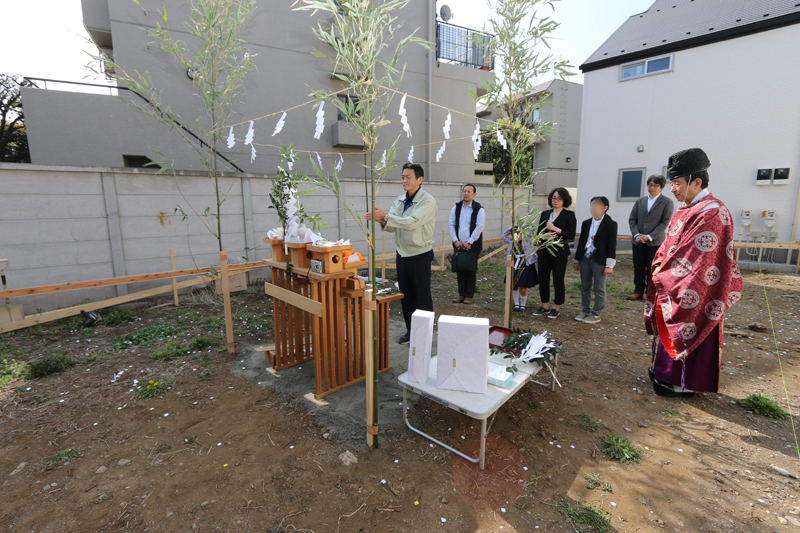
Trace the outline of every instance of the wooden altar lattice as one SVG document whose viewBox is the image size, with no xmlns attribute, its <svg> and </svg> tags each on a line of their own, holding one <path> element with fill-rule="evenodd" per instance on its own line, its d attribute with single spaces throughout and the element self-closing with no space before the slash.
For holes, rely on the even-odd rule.
<svg viewBox="0 0 800 533">
<path fill-rule="evenodd" d="M 267 294 L 273 297 L 275 345 L 271 353 L 271 365 L 276 370 L 291 367 L 313 360 L 315 367 L 315 398 L 320 398 L 365 379 L 368 365 L 365 356 L 370 336 L 367 330 L 365 289 L 347 287 L 347 280 L 355 275 L 347 270 L 328 274 L 311 272 L 307 269 L 292 268 L 292 276 L 288 276 L 284 262 L 266 261 L 272 272 L 273 283 L 267 283 L 265 287 Z M 401 294 L 378 297 L 378 373 L 391 369 L 388 359 L 388 327 L 390 302 L 402 298 Z"/>
</svg>

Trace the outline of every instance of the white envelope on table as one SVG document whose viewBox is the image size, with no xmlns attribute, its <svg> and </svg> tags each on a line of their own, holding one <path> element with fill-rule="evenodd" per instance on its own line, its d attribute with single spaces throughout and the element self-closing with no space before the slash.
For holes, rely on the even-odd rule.
<svg viewBox="0 0 800 533">
<path fill-rule="evenodd" d="M 446 316 L 440 316 L 438 323 L 437 388 L 478 393 L 486 393 L 489 359 L 489 320 L 485 318 Z"/>
<path fill-rule="evenodd" d="M 409 349 L 408 372 L 409 381 L 426 384 L 428 376 L 431 356 L 432 338 L 434 323 L 434 313 L 429 311 L 416 310 L 412 315 Z"/>
</svg>

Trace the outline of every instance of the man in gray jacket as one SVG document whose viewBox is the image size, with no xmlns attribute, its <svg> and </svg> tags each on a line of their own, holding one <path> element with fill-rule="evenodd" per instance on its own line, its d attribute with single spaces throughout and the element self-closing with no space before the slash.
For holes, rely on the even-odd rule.
<svg viewBox="0 0 800 533">
<path fill-rule="evenodd" d="M 629 296 L 627 300 L 642 300 L 648 284 L 651 266 L 657 250 L 665 238 L 665 232 L 673 214 L 674 208 L 672 200 L 660 194 L 666 184 L 666 177 L 659 175 L 651 175 L 647 180 L 648 195 L 636 201 L 629 216 L 629 225 L 631 233 L 634 270 L 634 294 Z"/>
</svg>

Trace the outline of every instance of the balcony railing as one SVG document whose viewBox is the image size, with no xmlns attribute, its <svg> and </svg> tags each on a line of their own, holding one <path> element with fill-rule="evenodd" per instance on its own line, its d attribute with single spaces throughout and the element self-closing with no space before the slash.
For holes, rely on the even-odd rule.
<svg viewBox="0 0 800 533">
<path fill-rule="evenodd" d="M 437 21 L 436 40 L 436 48 L 437 60 L 441 60 L 464 66 L 486 70 L 494 70 L 494 61 L 492 47 L 493 35 L 442 22 Z"/>
</svg>

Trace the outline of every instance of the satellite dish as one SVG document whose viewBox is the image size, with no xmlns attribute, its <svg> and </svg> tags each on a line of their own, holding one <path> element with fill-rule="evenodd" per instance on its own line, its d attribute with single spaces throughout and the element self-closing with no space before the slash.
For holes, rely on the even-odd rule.
<svg viewBox="0 0 800 533">
<path fill-rule="evenodd" d="M 451 9 L 446 5 L 442 5 L 440 9 L 440 15 L 442 19 L 446 22 L 450 20 L 451 19 L 453 15 Z"/>
</svg>

